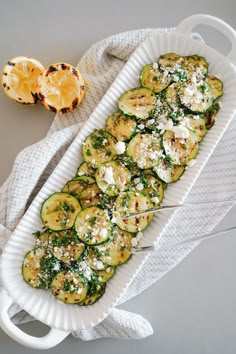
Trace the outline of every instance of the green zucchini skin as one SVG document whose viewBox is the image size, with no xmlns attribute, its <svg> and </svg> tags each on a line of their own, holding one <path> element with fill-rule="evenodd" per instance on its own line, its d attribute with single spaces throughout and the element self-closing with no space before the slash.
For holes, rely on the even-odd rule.
<svg viewBox="0 0 236 354">
<path fill-rule="evenodd" d="M 126 116 L 120 112 L 115 112 L 107 118 L 105 130 L 112 135 L 119 141 L 129 141 L 135 133 L 137 125 L 137 123 L 134 118 Z"/>
</svg>

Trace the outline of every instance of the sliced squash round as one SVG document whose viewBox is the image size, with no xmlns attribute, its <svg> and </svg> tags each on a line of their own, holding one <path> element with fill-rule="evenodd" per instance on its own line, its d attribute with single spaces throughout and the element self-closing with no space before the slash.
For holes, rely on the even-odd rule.
<svg viewBox="0 0 236 354">
<path fill-rule="evenodd" d="M 153 203 L 149 197 L 139 192 L 135 191 L 130 191 L 128 192 L 124 192 L 119 195 L 116 200 L 114 204 L 114 209 L 113 214 L 116 223 L 118 227 L 125 231 L 131 232 L 132 233 L 136 233 L 145 229 L 150 223 L 152 221 L 153 215 L 152 213 L 145 214 L 145 215 L 126 218 L 125 217 L 130 214 L 140 211 L 144 211 L 153 207 Z"/>
<path fill-rule="evenodd" d="M 86 244 L 91 245 L 95 245 L 100 244 L 104 242 L 109 238 L 111 231 L 111 227 L 112 227 L 110 219 L 107 211 L 97 207 L 91 207 L 83 210 L 79 213 L 75 221 L 74 225 L 77 235 L 80 240 Z"/>
<path fill-rule="evenodd" d="M 131 175 L 128 169 L 122 164 L 116 161 L 111 161 L 103 164 L 98 168 L 95 175 L 96 181 L 100 189 L 106 194 L 110 196 L 115 196 L 119 195 L 120 192 L 127 190 L 131 179 Z"/>
<path fill-rule="evenodd" d="M 69 229 L 73 226 L 77 214 L 81 211 L 81 207 L 79 201 L 75 197 L 68 193 L 63 192 L 59 192 L 53 194 L 46 199 L 43 204 L 41 210 L 41 218 L 44 225 L 48 228 L 54 231 L 59 231 Z"/>
<path fill-rule="evenodd" d="M 88 290 L 88 284 L 85 277 L 81 274 L 80 274 L 75 271 L 70 270 L 68 271 L 63 271 L 57 274 L 53 280 L 51 285 L 51 289 L 53 294 L 57 299 L 62 301 L 68 304 L 78 304 L 82 302 L 86 297 Z"/>
<path fill-rule="evenodd" d="M 130 140 L 130 139 L 133 135 L 135 132 L 137 123 L 136 123 L 135 119 L 126 116 L 120 112 L 115 112 L 107 118 L 105 130 L 115 137 L 118 141 L 125 141 Z"/>
<path fill-rule="evenodd" d="M 172 80 L 171 76 L 169 74 L 158 69 L 154 69 L 152 64 L 147 64 L 149 65 L 145 65 L 141 73 L 140 78 L 140 82 L 142 86 L 151 89 L 154 93 L 159 93 L 168 87 Z"/>
<path fill-rule="evenodd" d="M 160 140 L 151 134 L 136 134 L 131 140 L 128 145 L 127 150 L 127 155 L 132 158 L 132 160 L 136 163 L 139 168 L 143 169 L 147 169 L 151 168 L 159 163 L 162 152 Z"/>
<path fill-rule="evenodd" d="M 123 112 L 123 114 L 130 116 L 134 116 L 138 119 L 147 119 L 152 114 L 155 109 L 156 105 L 156 97 L 154 92 L 147 88 L 144 87 L 140 88 L 135 88 L 125 92 L 119 99 L 118 104 L 119 109 Z"/>
<path fill-rule="evenodd" d="M 66 183 L 62 190 L 64 192 L 65 192 L 69 193 L 77 198 L 79 198 L 80 195 L 83 190 L 89 185 L 95 183 L 95 179 L 90 176 L 81 176 L 73 179 Z"/>
</svg>

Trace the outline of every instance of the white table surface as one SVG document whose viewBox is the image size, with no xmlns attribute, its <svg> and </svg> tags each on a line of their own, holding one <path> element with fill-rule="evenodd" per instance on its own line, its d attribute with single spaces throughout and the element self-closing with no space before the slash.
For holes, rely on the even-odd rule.
<svg viewBox="0 0 236 354">
<path fill-rule="evenodd" d="M 104 339 L 88 342 L 76 340 L 70 336 L 57 347 L 45 352 L 50 353 L 79 353 L 90 354 L 110 353 L 114 354 L 124 352 L 174 354 L 197 354 L 201 353 L 230 354 L 236 353 L 236 280 L 235 276 L 236 260 L 236 234 L 232 232 L 223 237 L 204 242 L 173 270 L 153 286 L 134 299 L 126 303 L 122 308 L 139 313 L 149 319 L 154 329 L 154 335 L 140 341 Z M 83 53 L 95 42 L 116 33 L 138 28 L 171 27 L 175 26 L 184 18 L 195 13 L 207 13 L 221 18 L 236 29 L 236 0 L 183 0 L 173 1 L 147 0 L 143 1 L 131 0 L 101 0 L 97 1 L 87 0 L 54 0 L 48 1 L 0 0 L 0 64 L 1 68 L 11 57 L 19 55 L 29 55 L 37 58 L 46 65 L 60 60 L 76 65 Z M 21 149 L 36 142 L 44 137 L 53 119 L 54 115 L 39 105 L 36 107 L 22 106 L 11 101 L 0 91 L 0 184 L 2 184 L 10 172 L 16 155 Z M 0 354 L 20 354 L 39 353 L 39 351 L 24 348 L 12 340 L 0 330 Z M 203 28 L 201 32 L 210 45 L 226 53 L 230 46 L 222 36 L 209 29 Z M 48 328 L 36 322 L 20 326 L 27 332 L 37 336 L 45 334 Z M 218 226 L 221 227 L 235 224 L 235 207 Z"/>
</svg>

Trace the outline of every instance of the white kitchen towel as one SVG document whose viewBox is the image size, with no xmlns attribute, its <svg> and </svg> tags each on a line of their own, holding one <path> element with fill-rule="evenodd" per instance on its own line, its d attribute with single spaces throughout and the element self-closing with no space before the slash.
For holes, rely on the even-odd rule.
<svg viewBox="0 0 236 354">
<path fill-rule="evenodd" d="M 83 124 L 88 118 L 119 72 L 132 53 L 143 40 L 158 33 L 173 29 L 144 29 L 119 34 L 108 38 L 96 44 L 89 50 L 85 54 L 79 62 L 78 67 L 86 81 L 86 95 L 82 105 L 70 113 L 63 115 L 57 115 L 46 137 L 41 141 L 25 149 L 18 154 L 11 174 L 0 190 L 0 250 L 4 248 L 4 244 L 9 236 L 9 231 L 13 231 L 28 206 L 57 164 Z M 188 196 L 187 202 L 202 202 L 206 201 L 232 199 L 236 197 L 236 144 L 234 144 L 236 127 L 236 120 L 234 119 Z M 161 240 L 161 244 L 177 241 L 190 237 L 199 233 L 206 233 L 212 230 L 219 221 L 223 218 L 233 205 L 228 203 L 224 205 L 199 207 L 177 211 Z M 122 298 L 120 304 L 136 295 L 151 285 L 179 263 L 198 243 L 194 243 L 159 251 L 150 255 L 142 268 Z M 148 321 L 141 316 L 118 309 L 114 309 L 110 315 L 99 325 L 90 330 L 85 330 L 78 333 L 73 333 L 75 337 L 85 340 L 95 339 L 101 337 L 141 338 L 152 334 L 152 328 Z M 16 324 L 34 320 L 16 305 L 13 305 L 10 310 L 10 314 Z M 199 36 L 195 36 L 196 40 L 201 40 Z"/>
</svg>

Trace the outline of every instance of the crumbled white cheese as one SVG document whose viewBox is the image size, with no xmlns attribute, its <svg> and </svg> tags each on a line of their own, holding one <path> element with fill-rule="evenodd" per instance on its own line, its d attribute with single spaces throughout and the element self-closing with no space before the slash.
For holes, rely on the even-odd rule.
<svg viewBox="0 0 236 354">
<path fill-rule="evenodd" d="M 143 190 L 144 187 L 142 183 L 139 183 L 136 185 L 136 189 L 139 190 Z"/>
<path fill-rule="evenodd" d="M 134 183 L 137 184 L 140 182 L 140 178 L 134 178 Z"/>
<path fill-rule="evenodd" d="M 107 229 L 106 228 L 102 228 L 100 232 L 100 234 L 102 237 L 106 237 L 107 233 Z"/>
<path fill-rule="evenodd" d="M 86 172 L 80 171 L 78 172 L 78 176 L 82 176 L 86 174 L 84 173 Z"/>
<path fill-rule="evenodd" d="M 99 259 L 96 263 L 96 267 L 99 271 L 100 270 L 104 268 L 104 265 Z"/>
<path fill-rule="evenodd" d="M 113 175 L 113 171 L 112 167 L 106 167 L 105 170 L 103 178 L 105 181 L 106 182 L 109 184 L 115 184 L 114 178 Z"/>
<path fill-rule="evenodd" d="M 157 151 L 152 151 L 151 153 L 150 151 L 149 158 L 152 160 L 156 160 L 158 158 L 159 152 Z"/>
<path fill-rule="evenodd" d="M 151 200 L 153 203 L 159 203 L 159 198 L 157 197 L 152 197 Z"/>
<path fill-rule="evenodd" d="M 145 128 L 144 124 L 139 124 L 138 127 L 140 130 L 144 129 Z"/>
<path fill-rule="evenodd" d="M 172 130 L 173 126 L 173 121 L 170 119 L 166 121 L 168 122 L 165 123 L 165 128 L 163 129 L 168 130 Z"/>
<path fill-rule="evenodd" d="M 53 268 L 53 270 L 58 271 L 60 270 L 60 264 L 58 261 Z"/>
<path fill-rule="evenodd" d="M 179 138 L 186 139 L 189 137 L 189 131 L 186 127 L 179 125 L 178 126 L 174 126 L 172 129 L 173 133 L 174 131 L 175 137 L 175 138 Z"/>
<path fill-rule="evenodd" d="M 159 69 L 158 68 L 158 63 L 154 62 L 156 63 L 153 63 L 152 68 L 155 70 Z"/>
<path fill-rule="evenodd" d="M 82 287 L 81 287 L 77 289 L 77 293 L 80 294 L 82 293 L 83 289 Z"/>
<path fill-rule="evenodd" d="M 118 141 L 115 145 L 115 149 L 118 155 L 123 154 L 125 152 L 126 148 L 126 146 L 124 142 L 122 141 Z"/>
<path fill-rule="evenodd" d="M 108 274 L 111 270 L 111 268 L 109 267 L 108 268 L 107 266 L 106 271 Z"/>
</svg>

